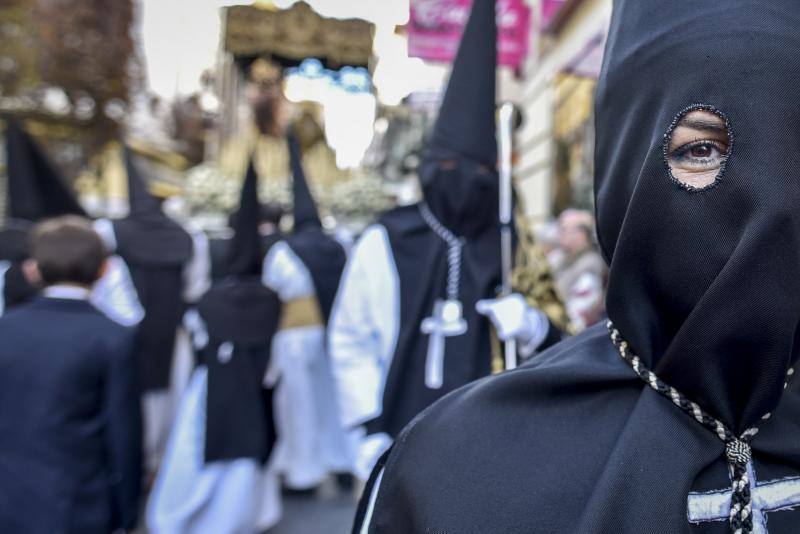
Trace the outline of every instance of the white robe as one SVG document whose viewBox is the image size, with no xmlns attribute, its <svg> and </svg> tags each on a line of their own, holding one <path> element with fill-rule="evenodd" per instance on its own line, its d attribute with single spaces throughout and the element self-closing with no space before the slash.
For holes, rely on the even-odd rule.
<svg viewBox="0 0 800 534">
<path fill-rule="evenodd" d="M 154 474 L 161 461 L 176 413 L 178 404 L 187 385 L 194 365 L 193 353 L 186 331 L 179 327 L 177 331 L 170 378 L 169 390 L 148 392 L 143 395 L 142 402 L 145 460 L 148 471 Z M 208 239 L 202 231 L 186 228 L 192 239 L 193 250 L 191 259 L 184 268 L 182 297 L 185 301 L 191 303 L 198 301 L 211 285 L 210 258 Z M 94 222 L 94 228 L 102 238 L 109 250 L 114 251 L 117 247 L 117 242 L 112 221 L 105 219 L 99 219 Z"/>
<path fill-rule="evenodd" d="M 386 229 L 380 225 L 373 225 L 366 230 L 353 248 L 342 278 L 329 323 L 329 350 L 333 374 L 335 378 L 340 416 L 346 428 L 356 428 L 381 414 L 385 381 L 396 349 L 399 328 L 400 298 L 399 279 Z M 361 437 L 355 461 L 355 474 L 363 480 L 367 479 L 377 459 L 391 444 L 391 438 L 384 433 L 367 436 L 360 428 Z"/>
<path fill-rule="evenodd" d="M 336 394 L 326 351 L 325 330 L 323 324 L 279 331 L 273 341 L 269 377 L 277 382 L 275 397 L 275 413 L 278 439 L 274 453 L 276 468 L 284 477 L 287 486 L 294 489 L 309 489 L 318 485 L 330 472 L 350 472 L 352 468 L 352 444 L 340 421 L 336 405 Z M 264 261 L 263 283 L 275 291 L 284 302 L 315 295 L 313 280 L 307 268 L 286 242 L 281 241 L 272 246 Z"/>
<path fill-rule="evenodd" d="M 125 326 L 133 326 L 139 323 L 144 317 L 144 311 L 140 303 L 127 266 L 123 259 L 115 255 L 109 258 L 107 271 L 95 285 L 92 290 L 90 302 L 114 321 Z"/>
</svg>

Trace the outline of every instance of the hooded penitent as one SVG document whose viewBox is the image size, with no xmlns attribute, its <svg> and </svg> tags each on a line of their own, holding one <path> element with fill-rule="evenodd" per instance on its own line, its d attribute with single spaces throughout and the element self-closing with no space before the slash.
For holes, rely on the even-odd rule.
<svg viewBox="0 0 800 534">
<path fill-rule="evenodd" d="M 139 327 L 138 348 L 142 377 L 142 387 L 146 390 L 166 389 L 169 385 L 176 332 L 184 310 L 182 291 L 183 285 L 183 270 L 192 257 L 192 239 L 184 229 L 162 211 L 160 201 L 149 193 L 131 152 L 126 148 L 125 157 L 128 180 L 130 211 L 126 218 L 114 222 L 114 230 L 117 243 L 117 253 L 127 262 L 140 301 L 145 311 L 145 316 Z"/>
<path fill-rule="evenodd" d="M 379 222 L 386 228 L 400 282 L 400 332 L 384 390 L 381 416 L 367 424 L 369 433 L 385 432 L 394 437 L 420 411 L 451 390 L 491 372 L 490 324 L 474 310 L 477 300 L 495 297 L 501 276 L 495 125 L 496 28 L 494 0 L 475 0 L 466 26 L 440 111 L 420 169 L 424 200 L 436 222 L 423 218 L 420 205 L 399 208 L 384 215 Z M 421 323 L 434 314 L 435 302 L 448 298 L 448 280 L 456 290 L 455 298 L 461 302 L 467 333 L 445 338 L 442 383 L 438 389 L 426 386 L 426 366 L 430 336 L 421 332 Z M 443 226 L 461 245 L 461 257 L 457 267 L 458 275 L 455 280 L 447 259 L 452 249 L 440 234 Z"/>
<path fill-rule="evenodd" d="M 8 193 L 9 197 L 8 210 L 10 218 L 34 222 L 46 218 L 72 214 L 86 217 L 86 214 L 64 182 L 59 173 L 41 149 L 31 137 L 15 120 L 8 118 L 6 128 L 7 157 L 8 167 Z"/>
<path fill-rule="evenodd" d="M 227 262 L 226 271 L 229 276 L 247 276 L 258 275 L 261 271 L 263 258 L 262 241 L 258 231 L 260 205 L 257 191 L 258 177 L 251 159 L 247 167 L 246 175 L 241 191 L 239 208 L 232 220 L 234 234 L 227 252 Z"/>
<path fill-rule="evenodd" d="M 401 446 L 388 459 L 371 532 L 408 532 L 745 533 L 791 534 L 800 526 L 800 386 L 790 375 L 800 351 L 800 277 L 796 276 L 800 265 L 800 149 L 798 100 L 800 37 L 797 3 L 790 0 L 731 0 L 724 2 L 616 0 L 596 103 L 596 194 L 599 239 L 610 266 L 607 312 L 618 332 L 615 347 L 602 324 L 557 346 L 515 371 L 470 386 L 444 400 L 400 437 Z M 683 186 L 667 164 L 679 160 L 691 169 L 717 164 L 721 169 L 713 183 L 703 188 Z M 709 118 L 697 120 L 686 146 L 673 147 L 672 135 L 687 110 L 707 110 Z"/>
<path fill-rule="evenodd" d="M 280 314 L 280 303 L 276 294 L 261 283 L 262 243 L 258 231 L 259 202 L 257 195 L 257 176 L 251 161 L 243 184 L 239 209 L 234 221 L 235 234 L 230 244 L 226 277 L 210 289 L 198 304 L 198 311 L 208 332 L 208 343 L 200 352 L 201 361 L 208 367 L 208 390 L 206 414 L 205 462 L 243 458 L 252 458 L 263 462 L 268 458 L 275 440 L 275 430 L 272 415 L 272 390 L 263 389 L 264 376 L 269 362 L 272 339 L 277 327 Z"/>
<path fill-rule="evenodd" d="M 635 350 L 663 380 L 677 387 L 739 433 L 777 405 L 787 369 L 800 353 L 800 279 L 795 275 L 800 261 L 800 186 L 793 170 L 800 161 L 793 144 L 798 105 L 790 88 L 796 75 L 798 5 L 788 1 L 750 2 L 739 0 L 691 7 L 687 13 L 656 2 L 620 2 L 597 101 L 597 208 L 599 240 L 611 267 L 608 296 L 608 314 Z M 702 191 L 689 191 L 676 185 L 663 159 L 664 134 L 685 107 L 716 109 L 728 122 L 732 140 L 728 160 L 716 184 Z M 658 73 L 669 73 L 669 84 L 640 89 Z"/>
<path fill-rule="evenodd" d="M 325 320 L 329 318 L 334 299 L 344 267 L 346 259 L 342 245 L 324 233 L 315 202 L 308 185 L 302 165 L 299 145 L 294 135 L 289 134 L 288 141 L 293 182 L 293 211 L 294 225 L 292 234 L 285 241 L 310 272 L 323 316 Z"/>
<path fill-rule="evenodd" d="M 435 125 L 424 153 L 420 174 L 425 201 L 437 219 L 456 235 L 471 239 L 498 223 L 498 209 L 497 144 L 495 135 L 496 85 L 496 52 L 497 30 L 495 20 L 495 2 L 491 0 L 476 0 L 464 33 Z"/>
<path fill-rule="evenodd" d="M 0 230 L 0 261 L 9 261 L 12 265 L 6 273 L 3 289 L 3 299 L 6 308 L 26 300 L 35 294 L 36 290 L 26 281 L 19 264 L 28 257 L 27 245 L 29 231 L 34 223 L 46 218 L 67 215 L 87 216 L 51 161 L 29 134 L 12 117 L 6 117 L 5 137 L 6 141 L 8 186 L 7 191 L 7 219 Z"/>
</svg>

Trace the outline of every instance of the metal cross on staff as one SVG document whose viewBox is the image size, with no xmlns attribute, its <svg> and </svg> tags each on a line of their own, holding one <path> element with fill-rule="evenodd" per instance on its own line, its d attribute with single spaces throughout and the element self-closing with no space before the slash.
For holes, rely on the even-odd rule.
<svg viewBox="0 0 800 534">
<path fill-rule="evenodd" d="M 785 478 L 757 484 L 753 463 L 748 462 L 748 477 L 750 482 L 752 501 L 753 534 L 768 534 L 766 514 L 800 505 L 800 477 Z M 728 520 L 732 493 L 731 489 L 702 493 L 690 493 L 688 499 L 688 515 L 690 523 L 699 523 Z"/>
<path fill-rule="evenodd" d="M 439 299 L 434 302 L 433 315 L 423 320 L 421 324 L 421 332 L 429 335 L 428 348 L 426 359 L 425 380 L 426 386 L 431 389 L 439 389 L 443 386 L 445 338 L 464 334 L 467 330 L 467 324 L 462 315 L 462 306 L 459 301 L 450 299 L 446 300 Z"/>
</svg>

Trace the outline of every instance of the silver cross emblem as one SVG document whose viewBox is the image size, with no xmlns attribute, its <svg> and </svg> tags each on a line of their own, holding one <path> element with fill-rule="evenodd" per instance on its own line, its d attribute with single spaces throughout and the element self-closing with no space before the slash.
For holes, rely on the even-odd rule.
<svg viewBox="0 0 800 534">
<path fill-rule="evenodd" d="M 462 303 L 453 299 L 446 300 L 435 300 L 432 316 L 424 319 L 421 324 L 421 332 L 429 336 L 428 347 L 426 359 L 425 380 L 426 386 L 431 389 L 440 389 L 443 385 L 445 338 L 464 334 L 467 330 L 467 324 L 462 315 Z"/>
<path fill-rule="evenodd" d="M 792 508 L 800 505 L 800 477 L 793 477 L 758 483 L 755 474 L 752 462 L 748 462 L 748 477 L 750 481 L 752 503 L 753 525 L 753 534 L 768 534 L 766 513 Z M 701 493 L 690 493 L 688 499 L 688 517 L 690 522 L 697 524 L 705 522 L 722 521 L 728 521 L 732 493 L 731 489 Z"/>
</svg>

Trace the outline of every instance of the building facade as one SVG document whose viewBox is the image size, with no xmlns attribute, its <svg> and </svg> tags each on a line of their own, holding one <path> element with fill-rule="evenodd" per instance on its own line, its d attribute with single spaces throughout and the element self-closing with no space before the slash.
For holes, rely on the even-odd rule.
<svg viewBox="0 0 800 534">
<path fill-rule="evenodd" d="M 599 73 L 612 7 L 612 0 L 529 0 L 534 16 L 534 34 L 531 51 L 523 73 L 523 85 L 516 100 L 525 113 L 525 122 L 517 135 L 517 162 L 516 171 L 517 187 L 523 198 L 526 214 L 534 224 L 544 221 L 570 206 L 588 208 L 592 206 L 593 156 L 594 146 L 594 90 Z"/>
</svg>

